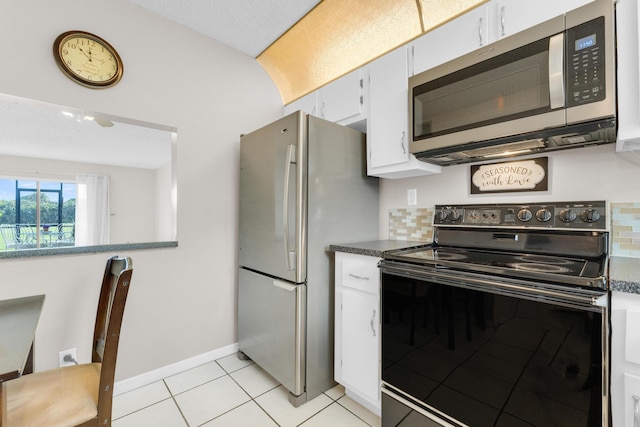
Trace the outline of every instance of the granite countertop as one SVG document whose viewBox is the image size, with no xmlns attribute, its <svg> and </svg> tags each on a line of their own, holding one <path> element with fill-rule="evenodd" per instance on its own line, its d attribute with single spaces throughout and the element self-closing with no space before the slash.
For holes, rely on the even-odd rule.
<svg viewBox="0 0 640 427">
<path fill-rule="evenodd" d="M 378 241 L 373 241 L 339 244 L 334 244 L 330 245 L 330 250 L 337 252 L 351 253 L 352 254 L 378 257 L 382 257 L 386 251 L 416 247 L 428 244 L 430 243 L 428 242 L 394 240 L 376 240 Z"/>
<path fill-rule="evenodd" d="M 640 294 L 640 258 L 636 258 L 612 256 L 609 260 L 610 290 L 631 293 Z"/>
</svg>

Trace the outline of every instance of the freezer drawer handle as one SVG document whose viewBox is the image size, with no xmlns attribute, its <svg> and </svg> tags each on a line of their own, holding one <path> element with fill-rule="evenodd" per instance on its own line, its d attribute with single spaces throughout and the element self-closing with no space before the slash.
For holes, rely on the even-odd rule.
<svg viewBox="0 0 640 427">
<path fill-rule="evenodd" d="M 297 286 L 288 282 L 276 279 L 272 282 L 274 286 L 287 291 L 293 291 L 295 290 Z"/>
<path fill-rule="evenodd" d="M 288 244 L 289 242 L 288 208 L 289 198 L 289 185 L 291 170 L 291 164 L 295 164 L 294 156 L 295 156 L 295 145 L 289 145 L 287 151 L 287 156 L 285 166 L 284 182 L 283 205 L 283 211 L 284 241 L 285 256 L 287 264 L 287 270 L 291 271 L 295 268 L 291 265 L 295 263 L 295 252 L 290 252 Z"/>
</svg>

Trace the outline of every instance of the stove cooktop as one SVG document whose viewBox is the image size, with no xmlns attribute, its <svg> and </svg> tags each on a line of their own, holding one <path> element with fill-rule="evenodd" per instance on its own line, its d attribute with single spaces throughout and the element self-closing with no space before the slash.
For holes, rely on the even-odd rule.
<svg viewBox="0 0 640 427">
<path fill-rule="evenodd" d="M 604 259 L 586 259 L 575 257 L 551 256 L 538 254 L 516 253 L 509 253 L 497 251 L 468 249 L 433 245 L 434 246 L 393 251 L 385 255 L 385 260 L 392 260 L 441 269 L 460 270 L 521 278 L 549 281 L 554 283 L 591 286 L 595 282 L 599 283 L 603 280 L 605 265 Z"/>
</svg>

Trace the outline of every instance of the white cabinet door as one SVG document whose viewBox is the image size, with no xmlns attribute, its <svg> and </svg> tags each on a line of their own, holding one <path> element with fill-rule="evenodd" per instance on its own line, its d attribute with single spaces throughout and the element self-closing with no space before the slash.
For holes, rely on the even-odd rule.
<svg viewBox="0 0 640 427">
<path fill-rule="evenodd" d="M 616 11 L 617 66 L 618 98 L 618 132 L 616 144 L 617 151 L 640 150 L 640 91 L 640 9 L 637 0 L 625 0 L 617 2 Z"/>
<path fill-rule="evenodd" d="M 613 426 L 630 427 L 636 427 L 635 421 L 640 422 L 640 402 L 637 398 L 640 394 L 640 333 L 640 294 L 613 291 L 611 295 L 611 386 L 611 406 Z"/>
<path fill-rule="evenodd" d="M 319 116 L 318 103 L 318 91 L 315 91 L 289 104 L 284 107 L 284 116 L 288 115 L 296 111 L 300 110 L 311 115 Z"/>
<path fill-rule="evenodd" d="M 336 252 L 335 260 L 335 380 L 345 386 L 349 396 L 378 415 L 380 414 L 379 323 L 380 323 L 379 308 L 380 304 L 379 299 L 380 273 L 377 265 L 381 258 L 377 257 Z"/>
<path fill-rule="evenodd" d="M 361 68 L 344 76 L 322 88 L 320 91 L 319 100 L 320 117 L 333 122 L 349 122 L 356 119 L 360 120 L 360 117 L 363 113 L 364 94 L 363 94 L 365 69 Z"/>
<path fill-rule="evenodd" d="M 412 60 L 411 75 L 416 74 L 456 58 L 490 43 L 490 36 L 488 32 L 489 24 L 489 6 L 480 6 L 442 26 L 416 39 L 410 44 Z"/>
<path fill-rule="evenodd" d="M 337 80 L 285 106 L 284 111 L 285 115 L 301 110 L 307 113 L 326 120 L 346 125 L 362 120 L 366 118 L 366 111 L 364 105 L 365 100 L 364 91 L 364 80 L 366 73 L 366 69 L 364 67 L 348 74 Z"/>
<path fill-rule="evenodd" d="M 496 13 L 497 38 L 499 39 L 518 32 L 563 14 L 571 10 L 591 2 L 592 0 L 541 0 L 533 1 L 511 0 L 494 0 L 494 6 Z"/>
<path fill-rule="evenodd" d="M 348 288 L 343 288 L 342 295 L 342 382 L 345 387 L 353 389 L 372 401 L 377 401 L 379 392 L 378 344 L 379 334 L 379 302 L 378 295 L 359 291 Z"/>
<path fill-rule="evenodd" d="M 407 47 L 403 46 L 389 53 L 369 64 L 369 114 L 367 122 L 367 148 L 368 152 L 367 171 L 368 175 L 386 178 L 401 178 L 439 173 L 442 167 L 419 161 L 409 153 L 410 135 L 408 129 L 408 80 Z"/>
<path fill-rule="evenodd" d="M 370 107 L 368 123 L 369 169 L 392 164 L 405 162 L 409 161 L 408 131 L 408 92 L 407 51 L 405 46 L 386 54 L 369 65 L 369 77 Z"/>
</svg>

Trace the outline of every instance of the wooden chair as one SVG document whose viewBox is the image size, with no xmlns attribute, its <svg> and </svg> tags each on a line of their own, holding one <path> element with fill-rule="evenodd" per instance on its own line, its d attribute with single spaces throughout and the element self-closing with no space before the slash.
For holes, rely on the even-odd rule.
<svg viewBox="0 0 640 427">
<path fill-rule="evenodd" d="M 27 375 L 3 383 L 4 388 L 3 397 L 6 397 L 6 427 L 103 426 L 111 426 L 113 388 L 118 346 L 123 314 L 132 274 L 132 262 L 130 258 L 111 257 L 107 262 L 98 304 L 93 342 L 92 363 L 80 364 Z"/>
</svg>

